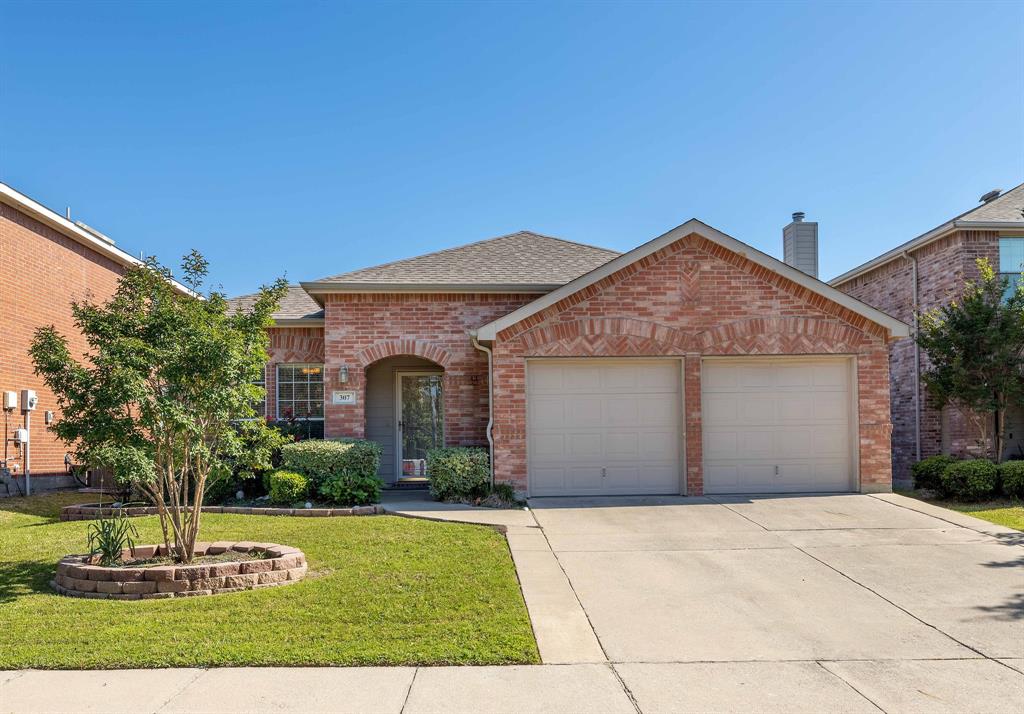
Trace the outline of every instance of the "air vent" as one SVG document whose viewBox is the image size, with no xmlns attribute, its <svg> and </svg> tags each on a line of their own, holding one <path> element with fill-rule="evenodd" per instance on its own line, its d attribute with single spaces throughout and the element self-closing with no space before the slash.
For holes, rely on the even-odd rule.
<svg viewBox="0 0 1024 714">
<path fill-rule="evenodd" d="M 1001 195 L 1001 189 L 995 189 L 988 192 L 980 197 L 979 202 L 983 203 L 987 203 L 997 198 Z"/>
</svg>

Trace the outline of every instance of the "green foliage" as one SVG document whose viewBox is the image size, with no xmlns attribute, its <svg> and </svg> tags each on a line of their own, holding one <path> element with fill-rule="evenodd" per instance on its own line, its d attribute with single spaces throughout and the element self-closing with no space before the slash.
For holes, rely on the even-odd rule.
<svg viewBox="0 0 1024 714">
<path fill-rule="evenodd" d="M 490 482 L 488 453 L 486 449 L 467 447 L 443 447 L 427 450 L 427 472 L 429 476 L 430 493 L 436 500 L 458 500 L 486 495 Z"/>
<path fill-rule="evenodd" d="M 1002 490 L 1005 495 L 1013 498 L 1024 499 L 1024 461 L 1007 461 L 999 465 L 999 477 Z"/>
<path fill-rule="evenodd" d="M 496 496 L 502 501 L 509 503 L 516 503 L 517 501 L 514 487 L 508 483 L 495 483 L 491 489 L 491 493 Z"/>
<path fill-rule="evenodd" d="M 269 489 L 270 501 L 275 504 L 284 505 L 289 505 L 306 498 L 308 487 L 308 482 L 305 476 L 296 472 L 279 469 L 269 473 Z"/>
<path fill-rule="evenodd" d="M 977 459 L 956 462 L 947 466 L 941 477 L 941 490 L 943 495 L 966 501 L 979 500 L 993 494 L 998 484 L 998 470 L 995 464 L 986 459 Z"/>
<path fill-rule="evenodd" d="M 381 483 L 377 475 L 379 469 L 381 454 L 380 444 L 363 440 L 309 440 L 290 444 L 282 448 L 282 465 L 287 469 L 299 472 L 308 478 L 311 490 L 340 505 L 361 505 L 379 502 Z"/>
<path fill-rule="evenodd" d="M 914 487 L 940 491 L 942 487 L 941 482 L 941 476 L 947 466 L 958 461 L 955 457 L 944 455 L 936 455 L 921 460 L 911 466 Z"/>
<path fill-rule="evenodd" d="M 207 484 L 237 472 L 251 472 L 265 462 L 266 446 L 273 442 L 265 424 L 253 410 L 264 391 L 253 384 L 264 368 L 271 315 L 287 288 L 283 280 L 263 289 L 248 310 L 233 311 L 221 293 L 198 294 L 207 273 L 207 262 L 195 251 L 183 259 L 181 279 L 187 290 L 171 281 L 171 272 L 151 258 L 144 265 L 126 270 L 114 295 L 104 303 L 73 302 L 74 323 L 89 345 L 81 361 L 72 356 L 67 339 L 50 326 L 36 331 L 30 351 L 36 370 L 56 396 L 61 415 L 51 429 L 73 450 L 76 462 L 109 468 L 120 483 L 134 485 L 155 504 L 164 506 L 161 517 L 168 537 L 164 540 L 179 561 L 191 561 L 200 520 L 197 513 Z M 235 424 L 252 418 L 252 425 L 239 429 Z"/>
<path fill-rule="evenodd" d="M 1009 404 L 1024 402 L 1024 280 L 1008 295 L 1008 281 L 998 276 L 986 260 L 978 259 L 980 280 L 966 282 L 960 298 L 947 305 L 919 315 L 919 329 L 915 339 L 929 359 L 922 377 L 930 394 L 940 408 L 949 404 L 961 409 L 972 419 L 987 447 L 993 415 L 998 415 L 1000 425 L 1005 425 L 1005 412 Z M 991 441 L 995 458 L 1001 458 L 1003 433 L 996 433 Z"/>
<path fill-rule="evenodd" d="M 122 558 L 122 551 L 127 548 L 134 549 L 134 538 L 138 538 L 138 533 L 135 527 L 125 515 L 119 514 L 111 518 L 104 518 L 91 522 L 88 527 L 88 546 L 90 554 L 94 556 L 99 556 L 99 564 L 105 566 L 111 566 L 120 562 Z"/>
</svg>

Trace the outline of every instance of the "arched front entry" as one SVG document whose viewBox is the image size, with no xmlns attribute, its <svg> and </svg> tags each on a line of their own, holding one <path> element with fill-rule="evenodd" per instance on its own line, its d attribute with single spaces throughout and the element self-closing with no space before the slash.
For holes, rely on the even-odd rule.
<svg viewBox="0 0 1024 714">
<path fill-rule="evenodd" d="M 379 443 L 383 449 L 379 474 L 386 485 L 401 482 L 426 482 L 425 461 L 426 451 L 431 448 L 444 445 L 444 368 L 435 362 L 412 355 L 397 355 L 378 360 L 365 369 L 365 438 Z"/>
</svg>

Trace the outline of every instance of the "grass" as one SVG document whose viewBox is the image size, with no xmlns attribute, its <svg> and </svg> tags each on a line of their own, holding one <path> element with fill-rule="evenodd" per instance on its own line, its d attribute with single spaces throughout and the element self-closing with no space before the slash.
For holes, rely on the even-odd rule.
<svg viewBox="0 0 1024 714">
<path fill-rule="evenodd" d="M 58 522 L 59 507 L 91 499 L 86 494 L 59 494 L 0 500 L 0 668 L 110 668 L 175 666 L 477 664 L 536 663 L 540 659 L 505 537 L 490 528 L 387 516 L 318 518 L 204 514 L 202 540 L 253 540 L 293 545 L 305 551 L 311 570 L 304 581 L 285 587 L 196 598 L 128 602 L 78 599 L 58 596 L 49 587 L 59 557 L 85 550 L 87 522 Z M 133 518 L 140 532 L 139 544 L 161 542 L 157 517 Z"/>
<path fill-rule="evenodd" d="M 972 516 L 1000 525 L 1019 530 L 1024 532 L 1024 503 L 1018 500 L 1000 498 L 977 502 L 963 502 L 935 497 L 927 497 L 916 491 L 900 491 L 901 494 L 910 497 Z"/>
</svg>

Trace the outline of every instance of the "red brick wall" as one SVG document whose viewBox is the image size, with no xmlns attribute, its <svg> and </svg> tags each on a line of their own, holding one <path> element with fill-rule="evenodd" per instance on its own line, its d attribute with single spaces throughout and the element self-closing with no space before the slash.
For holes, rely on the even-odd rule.
<svg viewBox="0 0 1024 714">
<path fill-rule="evenodd" d="M 326 378 L 327 399 L 325 432 L 327 436 L 363 436 L 365 431 L 365 370 L 371 364 L 383 358 L 401 354 L 418 356 L 432 361 L 444 368 L 445 441 L 449 445 L 477 445 L 486 443 L 487 405 L 487 360 L 483 353 L 473 348 L 467 332 L 502 316 L 535 299 L 537 295 L 507 294 L 338 294 L 325 296 Z M 357 404 L 336 406 L 329 403 L 332 390 L 357 391 Z M 343 385 L 339 382 L 339 369 L 343 364 L 349 367 L 349 382 Z"/>
<path fill-rule="evenodd" d="M 975 260 L 982 256 L 998 266 L 998 233 L 991 231 L 957 231 L 913 252 L 917 260 L 920 308 L 924 311 L 946 304 L 959 293 L 965 279 L 978 278 Z M 893 430 L 893 474 L 895 481 L 906 484 L 911 480 L 910 467 L 916 459 L 914 415 L 915 411 L 914 342 L 908 338 L 891 343 L 890 347 L 891 403 Z M 837 286 L 841 290 L 910 324 L 914 320 L 913 298 L 912 261 L 899 258 Z M 943 414 L 933 405 L 922 385 L 921 436 L 921 456 L 925 457 L 943 452 Z M 947 451 L 961 455 L 977 448 L 977 435 L 969 420 L 952 409 L 947 416 Z M 922 355 L 921 370 L 927 363 Z"/>
<path fill-rule="evenodd" d="M 888 370 L 887 347 L 883 328 L 858 315 L 697 235 L 690 235 L 500 333 L 495 345 L 495 477 L 526 491 L 526 358 L 544 356 L 685 356 L 685 427 L 687 434 L 686 470 L 689 494 L 703 493 L 701 446 L 700 359 L 703 355 L 751 355 L 849 354 L 857 358 L 860 478 L 862 491 L 887 490 L 891 487 Z"/>
<path fill-rule="evenodd" d="M 0 390 L 35 389 L 40 403 L 31 418 L 31 462 L 33 479 L 65 475 L 64 456 L 67 449 L 44 426 L 44 411 L 57 411 L 56 398 L 34 374 L 28 351 L 36 327 L 51 325 L 68 338 L 72 354 L 79 355 L 88 347 L 73 323 L 70 307 L 72 301 L 88 298 L 99 301 L 113 294 L 122 269 L 120 265 L 5 204 L 0 204 L 0 300 L 3 338 L 0 342 Z M 5 432 L 8 438 L 13 437 L 13 429 L 22 425 L 21 407 L 11 415 Z M 5 446 L 6 455 L 13 458 L 16 452 L 12 443 Z M 45 487 L 45 480 L 36 486 Z"/>
</svg>

